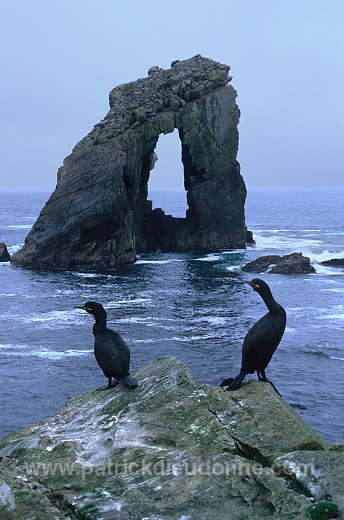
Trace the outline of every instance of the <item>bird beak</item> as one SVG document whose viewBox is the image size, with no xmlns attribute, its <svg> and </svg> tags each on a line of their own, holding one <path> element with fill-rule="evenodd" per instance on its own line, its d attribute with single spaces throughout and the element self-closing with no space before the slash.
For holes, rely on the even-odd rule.
<svg viewBox="0 0 344 520">
<path fill-rule="evenodd" d="M 91 308 L 83 307 L 85 306 L 79 307 L 79 306 L 75 308 L 80 309 L 88 311 L 88 312 L 92 310 Z"/>
<path fill-rule="evenodd" d="M 249 281 L 245 281 L 243 282 L 249 285 L 254 289 L 256 290 L 260 288 L 261 287 L 257 284 L 255 284 Z"/>
</svg>

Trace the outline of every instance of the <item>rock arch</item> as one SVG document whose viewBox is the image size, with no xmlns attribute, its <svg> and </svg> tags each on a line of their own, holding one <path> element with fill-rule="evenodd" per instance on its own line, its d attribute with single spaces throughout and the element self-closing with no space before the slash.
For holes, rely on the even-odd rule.
<svg viewBox="0 0 344 520">
<path fill-rule="evenodd" d="M 110 110 L 103 120 L 83 139 L 76 146 L 58 171 L 57 186 L 26 239 L 24 247 L 13 256 L 13 261 L 20 264 L 43 267 L 106 267 L 134 261 L 137 253 L 159 250 L 166 251 L 204 250 L 227 248 L 244 248 L 246 241 L 244 210 L 246 190 L 237 160 L 239 111 L 236 101 L 236 91 L 229 85 L 228 66 L 198 55 L 188 60 L 172 62 L 170 69 L 150 68 L 148 77 L 113 88 L 109 96 Z M 188 208 L 185 220 L 168 216 L 161 210 L 153 210 L 147 198 L 149 177 L 154 164 L 156 146 L 160 135 L 169 133 L 178 130 L 182 148 L 182 159 Z"/>
</svg>

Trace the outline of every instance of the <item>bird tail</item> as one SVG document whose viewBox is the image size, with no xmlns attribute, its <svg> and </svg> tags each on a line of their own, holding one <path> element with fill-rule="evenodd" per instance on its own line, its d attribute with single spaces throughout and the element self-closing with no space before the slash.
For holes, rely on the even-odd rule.
<svg viewBox="0 0 344 520">
<path fill-rule="evenodd" d="M 132 377 L 129 375 L 125 375 L 120 378 L 120 382 L 127 388 L 135 388 L 138 386 L 138 382 Z"/>
<path fill-rule="evenodd" d="M 220 385 L 220 387 L 227 387 L 226 390 L 234 390 L 239 389 L 241 384 L 248 372 L 241 370 L 240 372 L 234 379 L 230 378 L 224 380 Z"/>
</svg>

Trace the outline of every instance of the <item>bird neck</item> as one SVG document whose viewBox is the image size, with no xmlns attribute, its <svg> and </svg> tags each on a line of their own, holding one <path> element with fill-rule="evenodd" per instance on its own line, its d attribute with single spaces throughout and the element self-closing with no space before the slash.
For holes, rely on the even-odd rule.
<svg viewBox="0 0 344 520">
<path fill-rule="evenodd" d="M 106 328 L 106 316 L 101 315 L 97 315 L 96 317 L 95 315 L 95 322 L 93 326 L 93 334 L 95 334 Z"/>
<path fill-rule="evenodd" d="M 271 294 L 269 295 L 261 295 L 262 298 L 268 309 L 270 313 L 275 314 L 280 314 L 285 311 L 284 310 L 282 306 L 277 303 Z"/>
</svg>

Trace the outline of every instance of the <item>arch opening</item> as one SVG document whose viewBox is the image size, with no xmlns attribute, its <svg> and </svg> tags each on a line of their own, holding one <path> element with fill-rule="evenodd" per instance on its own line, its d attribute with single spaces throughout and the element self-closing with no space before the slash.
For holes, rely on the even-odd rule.
<svg viewBox="0 0 344 520">
<path fill-rule="evenodd" d="M 150 172 L 148 184 L 148 198 L 152 203 L 153 209 L 158 208 L 162 209 L 166 215 L 171 215 L 177 218 L 185 218 L 188 207 L 187 200 L 187 193 L 184 186 L 184 169 L 182 161 L 181 142 L 177 131 L 175 128 L 174 132 L 164 135 L 160 135 L 154 152 L 156 161 L 153 168 Z"/>
</svg>

